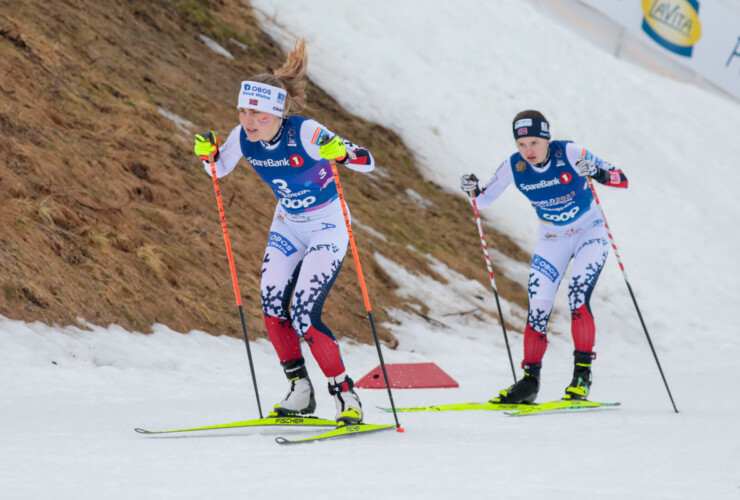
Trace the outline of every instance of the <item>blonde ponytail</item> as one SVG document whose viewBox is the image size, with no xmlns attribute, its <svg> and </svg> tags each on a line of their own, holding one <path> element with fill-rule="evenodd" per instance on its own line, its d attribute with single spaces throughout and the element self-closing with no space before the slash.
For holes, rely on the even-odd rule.
<svg viewBox="0 0 740 500">
<path fill-rule="evenodd" d="M 286 61 L 281 68 L 275 71 L 274 75 L 266 74 L 261 74 L 248 79 L 251 81 L 268 84 L 286 90 L 287 95 L 284 114 L 288 114 L 293 103 L 301 110 L 306 106 L 306 94 L 305 89 L 306 83 L 303 79 L 307 67 L 308 59 L 305 38 L 301 37 L 295 44 L 293 51 L 289 53 Z"/>
</svg>

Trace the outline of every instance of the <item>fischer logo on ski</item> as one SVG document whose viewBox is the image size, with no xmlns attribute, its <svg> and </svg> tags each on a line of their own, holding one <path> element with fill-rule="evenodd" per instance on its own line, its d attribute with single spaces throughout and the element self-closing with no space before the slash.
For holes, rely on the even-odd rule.
<svg viewBox="0 0 740 500">
<path fill-rule="evenodd" d="M 153 431 L 140 428 L 134 428 L 137 433 L 150 435 L 155 434 L 165 434 L 228 429 L 235 428 L 275 426 L 306 427 L 336 427 L 336 421 L 321 418 L 313 416 L 305 416 L 295 417 L 283 416 L 279 417 L 275 416 L 269 416 L 265 418 L 222 424 L 190 428 L 167 430 Z"/>
<path fill-rule="evenodd" d="M 398 428 L 393 424 L 370 424 L 361 423 L 357 424 L 341 425 L 330 431 L 320 434 L 304 438 L 294 439 L 288 439 L 281 436 L 274 438 L 278 444 L 295 444 L 320 441 L 340 438 L 394 429 Z"/>
</svg>

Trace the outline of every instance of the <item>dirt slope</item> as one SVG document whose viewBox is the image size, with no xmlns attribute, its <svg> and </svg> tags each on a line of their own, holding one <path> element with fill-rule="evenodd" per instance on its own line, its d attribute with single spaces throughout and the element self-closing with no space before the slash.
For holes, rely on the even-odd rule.
<svg viewBox="0 0 740 500">
<path fill-rule="evenodd" d="M 285 58 L 275 43 L 262 33 L 248 6 L 237 0 L 112 1 L 108 0 L 1 1 L 0 6 L 0 211 L 0 314 L 9 318 L 67 325 L 81 318 L 98 325 L 115 323 L 132 330 L 148 332 L 153 323 L 163 323 L 182 333 L 196 328 L 215 334 L 241 335 L 212 184 L 191 149 L 192 132 L 214 129 L 224 136 L 237 122 L 235 107 L 237 83 L 254 74 L 275 69 Z M 387 321 L 384 308 L 409 306 L 393 294 L 394 284 L 373 260 L 376 250 L 415 271 L 432 274 L 424 258 L 405 246 L 429 253 L 452 268 L 489 286 L 471 210 L 463 199 L 446 194 L 435 185 L 422 181 L 412 156 L 394 132 L 346 113 L 320 89 L 309 85 L 310 116 L 372 151 L 383 175 L 366 176 L 347 171 L 342 180 L 355 217 L 386 235 L 387 242 L 357 228 L 360 253 L 377 323 Z M 259 272 L 275 198 L 245 162 L 221 182 L 250 338 L 265 336 L 260 313 Z M 325 308 L 324 320 L 337 334 L 366 342 L 373 341 L 350 254 Z M 491 233 L 489 238 L 499 250 L 525 262 L 529 257 L 502 234 Z M 498 283 L 502 295 L 525 306 L 526 292 L 499 274 Z M 233 61 L 209 49 L 199 35 L 210 37 L 235 55 Z M 408 186 L 433 202 L 433 208 L 420 208 L 404 193 Z M 395 339 L 381 326 L 380 337 L 393 347 Z M 179 125 L 165 114 L 172 113 L 193 124 Z"/>
</svg>

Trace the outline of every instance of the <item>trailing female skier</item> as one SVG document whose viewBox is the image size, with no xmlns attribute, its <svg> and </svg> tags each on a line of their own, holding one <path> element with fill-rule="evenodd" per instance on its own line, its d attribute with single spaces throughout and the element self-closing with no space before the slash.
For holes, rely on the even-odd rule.
<svg viewBox="0 0 740 500">
<path fill-rule="evenodd" d="M 531 263 L 528 286 L 529 300 L 528 319 L 524 334 L 524 377 L 500 393 L 493 401 L 500 403 L 533 403 L 538 393 L 540 372 L 547 345 L 546 329 L 558 287 L 569 262 L 573 260 L 572 275 L 568 290 L 574 346 L 574 374 L 563 399 L 587 399 L 591 384 L 591 363 L 594 358 L 595 326 L 590 307 L 590 298 L 609 253 L 605 224 L 590 188 L 588 177 L 604 185 L 617 188 L 627 188 L 628 182 L 622 171 L 569 141 L 550 141 L 549 123 L 541 112 L 528 109 L 517 114 L 513 122 L 513 132 L 518 152 L 503 162 L 489 181 L 480 189 L 475 174 L 462 175 L 461 189 L 474 197 L 480 209 L 492 204 L 512 182 L 529 199 L 540 221 L 537 240 Z"/>
<path fill-rule="evenodd" d="M 273 74 L 260 74 L 240 83 L 237 107 L 240 121 L 222 145 L 213 132 L 196 136 L 194 149 L 210 173 L 209 154 L 214 156 L 217 176 L 221 177 L 231 172 L 243 156 L 256 172 L 273 190 L 278 199 L 263 261 L 261 283 L 262 307 L 266 329 L 290 384 L 289 393 L 273 409 L 279 415 L 311 414 L 317 405 L 301 350 L 300 337 L 304 339 L 328 381 L 329 392 L 335 399 L 337 421 L 341 423 L 360 423 L 364 415 L 351 378 L 347 375 L 336 338 L 320 318 L 324 302 L 338 274 L 348 246 L 348 235 L 329 159 L 363 173 L 374 169 L 374 160 L 368 151 L 333 134 L 314 120 L 287 114 L 293 104 L 302 109 L 306 102 L 304 75 L 307 64 L 306 41 L 300 39 L 283 66 Z"/>
</svg>

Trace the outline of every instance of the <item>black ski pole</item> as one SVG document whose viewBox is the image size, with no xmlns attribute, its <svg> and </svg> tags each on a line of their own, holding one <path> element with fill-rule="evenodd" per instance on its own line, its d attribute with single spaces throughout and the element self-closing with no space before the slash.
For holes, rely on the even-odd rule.
<svg viewBox="0 0 740 500">
<path fill-rule="evenodd" d="M 667 391 L 674 410 L 677 414 L 679 412 L 676 406 L 671 393 L 650 336 L 645 323 L 626 273 L 622 260 L 620 256 L 614 239 L 606 219 L 604 212 L 593 184 L 590 177 L 588 179 L 589 185 L 597 205 L 601 213 L 611 244 L 613 250 L 616 257 L 627 287 L 649 345 L 657 365 Z"/>
</svg>

